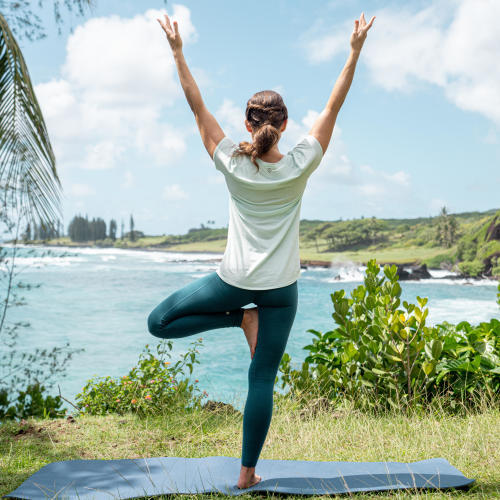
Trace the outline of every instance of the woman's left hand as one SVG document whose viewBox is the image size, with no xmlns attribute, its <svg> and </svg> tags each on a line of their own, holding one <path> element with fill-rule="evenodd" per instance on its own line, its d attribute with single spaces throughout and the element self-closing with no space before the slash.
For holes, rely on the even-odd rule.
<svg viewBox="0 0 500 500">
<path fill-rule="evenodd" d="M 182 49 L 182 41 L 178 29 L 178 25 L 177 21 L 173 21 L 174 29 L 172 29 L 168 15 L 165 14 L 165 22 L 163 22 L 159 19 L 157 19 L 160 24 L 165 32 L 169 43 L 171 47 L 172 51 L 177 51 Z"/>
</svg>

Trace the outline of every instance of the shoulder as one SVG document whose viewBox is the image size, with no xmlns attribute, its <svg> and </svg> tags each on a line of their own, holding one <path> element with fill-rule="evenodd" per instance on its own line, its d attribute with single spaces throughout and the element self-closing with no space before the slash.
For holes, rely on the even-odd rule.
<svg viewBox="0 0 500 500">
<path fill-rule="evenodd" d="M 305 154 L 322 157 L 324 153 L 321 145 L 317 138 L 311 134 L 307 134 L 290 150 L 294 153 L 297 152 L 300 154 Z"/>
<path fill-rule="evenodd" d="M 238 146 L 233 140 L 226 136 L 224 136 L 215 147 L 212 160 L 213 159 L 216 168 L 222 172 L 227 172 L 231 171 L 230 165 L 235 161 L 237 157 L 234 157 L 233 154 L 238 147 Z"/>
<path fill-rule="evenodd" d="M 214 150 L 213 157 L 214 162 L 217 156 L 223 155 L 232 154 L 238 146 L 234 141 L 227 136 L 224 136 L 217 144 Z"/>
</svg>

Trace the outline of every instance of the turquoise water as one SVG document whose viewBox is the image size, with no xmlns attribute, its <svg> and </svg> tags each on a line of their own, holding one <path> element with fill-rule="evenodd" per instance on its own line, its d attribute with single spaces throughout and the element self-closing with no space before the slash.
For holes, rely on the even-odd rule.
<svg viewBox="0 0 500 500">
<path fill-rule="evenodd" d="M 72 400 L 91 376 L 123 376 L 135 364 L 145 344 L 156 345 L 160 340 L 149 334 L 146 323 L 147 315 L 158 303 L 175 290 L 217 269 L 221 254 L 198 254 L 114 249 L 33 247 L 19 247 L 15 262 L 21 271 L 17 278 L 23 282 L 42 286 L 22 293 L 28 304 L 9 309 L 7 321 L 30 321 L 30 326 L 19 330 L 20 344 L 30 350 L 37 347 L 51 349 L 69 341 L 72 348 L 85 348 L 84 352 L 74 355 L 65 378 L 59 382 L 63 396 Z M 249 349 L 242 330 L 238 328 L 225 328 L 174 340 L 173 361 L 189 348 L 189 343 L 202 336 L 203 342 L 192 379 L 199 379 L 198 388 L 207 391 L 209 399 L 224 401 L 242 410 L 246 396 L 248 367 L 250 363 Z M 299 364 L 309 353 L 302 348 L 311 342 L 313 335 L 307 332 L 310 327 L 325 332 L 333 327 L 331 293 L 343 287 L 348 293 L 362 281 L 364 268 L 353 266 L 303 269 L 299 280 L 299 301 L 297 313 L 286 350 L 292 357 L 292 364 Z M 496 303 L 496 282 L 484 280 L 480 282 L 430 279 L 419 282 L 402 282 L 402 299 L 415 302 L 416 295 L 429 298 L 429 325 L 444 321 L 457 322 L 465 319 L 473 323 L 500 317 L 500 310 Z M 435 277 L 449 273 L 433 270 Z M 58 394 L 57 385 L 51 393 Z"/>
</svg>

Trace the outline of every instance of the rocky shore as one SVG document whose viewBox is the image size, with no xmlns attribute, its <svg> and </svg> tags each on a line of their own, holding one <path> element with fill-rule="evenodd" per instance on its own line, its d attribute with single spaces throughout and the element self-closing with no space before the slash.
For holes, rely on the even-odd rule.
<svg viewBox="0 0 500 500">
<path fill-rule="evenodd" d="M 496 279 L 489 276 L 477 277 L 470 277 L 460 274 L 450 274 L 438 277 L 433 277 L 429 271 L 426 264 L 421 264 L 414 262 L 399 263 L 391 262 L 377 262 L 381 267 L 385 265 L 396 265 L 398 269 L 399 281 L 414 281 L 422 279 L 433 279 L 437 280 L 444 279 L 460 280 L 462 279 L 477 280 L 492 279 L 496 281 Z M 213 254 L 222 256 L 224 252 L 217 252 L 206 250 L 174 250 L 159 246 L 137 247 L 125 246 L 127 247 L 117 247 L 109 245 L 97 245 L 93 244 L 87 244 L 71 245 L 72 248 L 112 248 L 129 250 L 148 251 L 156 251 L 175 253 L 198 254 Z M 300 259 L 300 265 L 301 269 L 306 269 L 309 267 L 315 267 L 328 268 L 332 267 L 332 261 L 322 260 Z M 37 243 L 28 243 L 33 246 L 56 247 L 69 247 L 65 244 L 53 243 L 52 244 L 46 243 L 41 244 Z M 219 261 L 220 257 L 205 260 L 209 261 Z M 363 262 L 356 262 L 355 265 L 367 265 Z M 334 279 L 341 279 L 339 276 Z"/>
</svg>

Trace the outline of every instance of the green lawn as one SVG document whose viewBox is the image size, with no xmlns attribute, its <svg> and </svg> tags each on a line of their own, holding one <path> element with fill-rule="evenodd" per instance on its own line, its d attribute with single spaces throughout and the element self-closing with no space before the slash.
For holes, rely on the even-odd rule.
<svg viewBox="0 0 500 500">
<path fill-rule="evenodd" d="M 468 491 L 457 490 L 426 492 L 422 494 L 412 491 L 381 492 L 377 494 L 356 494 L 355 498 L 397 499 L 402 498 L 430 498 L 435 499 L 456 498 L 485 499 L 500 498 L 500 409 L 490 407 L 477 414 L 470 414 L 464 417 L 439 415 L 425 417 L 396 415 L 372 416 L 354 410 L 347 404 L 342 408 L 304 412 L 294 407 L 288 399 L 276 403 L 270 429 L 260 458 L 296 460 L 370 461 L 396 461 L 409 462 L 435 457 L 444 457 L 467 477 L 476 479 L 476 484 Z M 193 413 L 181 412 L 141 420 L 134 415 L 97 417 L 77 417 L 73 423 L 64 419 L 48 420 L 29 420 L 27 425 L 8 422 L 0 427 L 0 491 L 2 495 L 11 491 L 44 465 L 57 461 L 76 459 L 111 459 L 168 456 L 200 457 L 213 455 L 241 457 L 242 414 L 199 410 Z M 210 497 L 215 495 L 190 496 L 194 498 Z M 249 500 L 255 496 L 241 495 Z M 22 427 L 26 432 L 18 433 Z"/>
<path fill-rule="evenodd" d="M 438 247 L 412 246 L 394 246 L 380 249 L 375 246 L 356 251 L 334 252 L 318 252 L 313 244 L 300 242 L 300 260 L 315 260 L 327 262 L 348 262 L 365 263 L 372 258 L 376 259 L 379 264 L 390 263 L 401 263 L 420 262 L 440 254 L 452 252 L 455 248 L 445 249 Z M 164 240 L 164 236 L 151 236 L 139 239 L 135 242 L 117 240 L 115 246 L 119 248 L 146 248 L 160 251 L 197 252 L 216 252 L 223 253 L 226 246 L 226 239 L 179 244 L 161 248 L 156 246 Z M 48 244 L 56 244 L 74 246 L 94 246 L 73 242 L 67 237 L 47 241 Z"/>
</svg>

